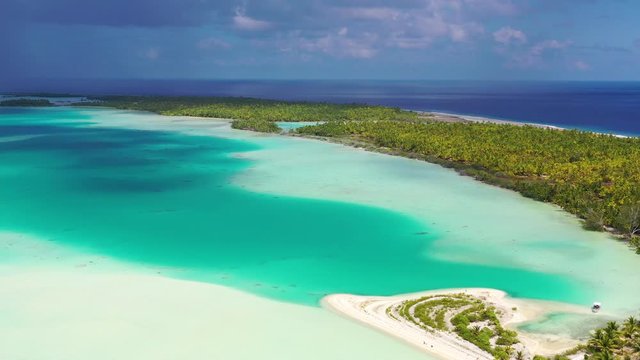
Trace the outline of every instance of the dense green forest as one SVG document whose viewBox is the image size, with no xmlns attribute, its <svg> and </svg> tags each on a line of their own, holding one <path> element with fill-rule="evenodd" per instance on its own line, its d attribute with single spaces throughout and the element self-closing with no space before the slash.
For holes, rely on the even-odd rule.
<svg viewBox="0 0 640 360">
<path fill-rule="evenodd" d="M 22 106 L 26 107 L 45 106 L 51 106 L 53 105 L 49 100 L 45 99 L 23 99 L 20 98 L 16 99 L 12 99 L 0 100 L 0 106 Z"/>
<path fill-rule="evenodd" d="M 296 131 L 301 134 L 342 139 L 370 144 L 401 155 L 417 157 L 451 167 L 480 180 L 518 191 L 524 195 L 535 199 L 554 203 L 585 219 L 585 227 L 594 230 L 601 230 L 606 227 L 613 227 L 626 236 L 640 253 L 640 242 L 635 235 L 640 234 L 640 138 L 623 138 L 573 130 L 561 131 L 530 126 L 503 125 L 484 123 L 454 123 L 434 122 L 428 123 L 385 121 L 334 121 L 328 123 L 300 128 Z"/>
<path fill-rule="evenodd" d="M 241 125 L 257 126 L 259 121 L 269 122 L 282 121 L 296 122 L 301 121 L 339 121 L 362 120 L 410 120 L 418 118 L 416 113 L 388 107 L 353 104 L 341 104 L 277 101 L 248 98 L 214 97 L 146 97 L 113 96 L 97 98 L 105 106 L 123 109 L 151 111 L 165 115 L 210 117 L 217 118 L 245 120 L 253 120 L 253 122 L 237 123 L 237 129 Z M 270 126 L 262 124 L 267 130 Z"/>
</svg>

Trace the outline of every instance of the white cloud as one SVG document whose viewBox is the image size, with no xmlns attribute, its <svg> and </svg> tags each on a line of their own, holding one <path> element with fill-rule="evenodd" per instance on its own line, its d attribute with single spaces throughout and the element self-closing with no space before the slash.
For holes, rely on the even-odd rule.
<svg viewBox="0 0 640 360">
<path fill-rule="evenodd" d="M 519 12 L 518 8 L 512 0 L 465 0 L 466 6 L 473 10 L 475 12 L 483 12 L 491 14 L 497 14 L 505 16 L 515 15 Z"/>
<path fill-rule="evenodd" d="M 515 13 L 516 9 L 512 0 L 419 0 L 410 4 L 389 2 L 368 6 L 366 1 L 349 0 L 345 6 L 337 5 L 316 9 L 318 16 L 310 17 L 304 25 L 295 27 L 286 32 L 276 32 L 277 39 L 275 47 L 287 52 L 322 53 L 338 57 L 370 58 L 387 49 L 425 49 L 443 44 L 447 49 L 453 49 L 449 44 L 457 46 L 474 46 L 474 41 L 483 37 L 485 33 L 483 22 L 485 17 L 492 17 L 498 14 L 507 16 Z M 527 38 L 523 34 L 513 33 L 511 41 L 519 42 Z M 244 15 L 244 11 L 240 9 L 236 15 Z M 325 20 L 315 22 L 316 18 Z"/>
<path fill-rule="evenodd" d="M 384 7 L 355 7 L 351 8 L 342 8 L 337 11 L 343 16 L 354 19 L 375 20 L 395 20 L 401 15 L 400 11 L 392 8 Z"/>
<path fill-rule="evenodd" d="M 242 8 L 236 8 L 235 15 L 233 18 L 233 23 L 235 28 L 240 30 L 253 31 L 257 31 L 269 29 L 273 25 L 269 22 L 255 19 L 250 17 L 245 14 L 245 10 Z"/>
<path fill-rule="evenodd" d="M 319 52 L 339 57 L 343 57 L 367 59 L 375 56 L 378 51 L 375 47 L 376 42 L 378 38 L 377 35 L 369 33 L 362 34 L 355 38 L 347 36 L 348 32 L 346 28 L 342 28 L 336 32 L 328 34 L 319 38 L 311 39 L 300 38 L 298 41 L 298 46 L 301 50 L 309 52 Z"/>
<path fill-rule="evenodd" d="M 201 49 L 227 49 L 231 47 L 232 46 L 223 40 L 213 37 L 209 37 L 211 38 L 206 38 L 201 40 L 197 43 L 197 47 Z"/>
<path fill-rule="evenodd" d="M 531 55 L 535 56 L 539 56 L 547 50 L 552 49 L 561 49 L 565 48 L 570 45 L 570 41 L 547 40 L 545 40 L 534 45 L 530 50 Z"/>
<path fill-rule="evenodd" d="M 591 68 L 590 65 L 582 60 L 578 60 L 573 63 L 574 68 L 581 71 L 586 71 L 590 69 Z"/>
<path fill-rule="evenodd" d="M 156 60 L 159 58 L 160 54 L 160 53 L 159 49 L 155 48 L 149 48 L 143 52 L 143 57 L 144 57 L 150 60 Z"/>
<path fill-rule="evenodd" d="M 435 41 L 467 42 L 475 36 L 483 33 L 484 29 L 480 23 L 469 19 L 466 12 L 471 10 L 475 11 L 481 2 L 474 0 L 425 0 L 416 7 L 407 8 L 383 7 L 338 7 L 333 9 L 337 20 L 348 22 L 350 34 L 358 34 L 364 32 L 375 33 L 379 39 L 378 48 L 386 47 L 391 48 L 416 49 L 429 48 Z M 375 21 L 375 27 L 371 26 L 370 21 Z M 502 0 L 495 0 L 494 3 L 502 3 Z"/>
<path fill-rule="evenodd" d="M 500 29 L 493 33 L 493 37 L 495 41 L 504 45 L 509 45 L 513 43 L 523 44 L 527 42 L 527 38 L 525 34 L 521 31 L 507 26 Z"/>
<path fill-rule="evenodd" d="M 561 41 L 552 39 L 539 42 L 530 47 L 524 52 L 517 52 L 512 55 L 510 63 L 511 65 L 515 65 L 521 67 L 530 67 L 542 64 L 545 54 L 551 51 L 557 51 L 565 49 L 572 44 L 570 41 Z"/>
</svg>

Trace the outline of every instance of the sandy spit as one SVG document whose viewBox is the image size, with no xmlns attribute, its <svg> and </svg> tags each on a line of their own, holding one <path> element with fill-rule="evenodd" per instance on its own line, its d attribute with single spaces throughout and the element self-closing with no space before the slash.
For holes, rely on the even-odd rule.
<svg viewBox="0 0 640 360">
<path fill-rule="evenodd" d="M 398 305 L 404 301 L 418 298 L 424 296 L 463 293 L 477 297 L 498 309 L 502 313 L 501 320 L 505 327 L 515 330 L 518 324 L 536 319 L 550 312 L 559 311 L 581 313 L 587 313 L 588 309 L 566 304 L 534 300 L 527 300 L 510 298 L 505 292 L 493 289 L 473 288 L 453 289 L 440 290 L 386 297 L 380 296 L 362 296 L 346 294 L 332 294 L 323 299 L 323 306 L 335 312 L 400 339 L 432 355 L 442 359 L 449 359 L 470 360 L 483 359 L 492 360 L 493 356 L 481 350 L 474 345 L 464 340 L 453 333 L 445 332 L 427 332 L 404 319 L 396 320 L 387 315 L 387 309 Z M 558 336 L 534 334 L 518 331 L 520 340 L 530 354 L 551 355 L 560 353 L 577 345 L 578 341 L 574 339 Z"/>
</svg>

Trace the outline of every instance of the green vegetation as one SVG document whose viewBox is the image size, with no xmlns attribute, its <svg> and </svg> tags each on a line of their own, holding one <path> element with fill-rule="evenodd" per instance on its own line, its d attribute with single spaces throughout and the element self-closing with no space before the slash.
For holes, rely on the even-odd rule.
<svg viewBox="0 0 640 360">
<path fill-rule="evenodd" d="M 427 331 L 451 331 L 485 351 L 493 355 L 496 359 L 507 360 L 513 355 L 517 357 L 513 346 L 519 343 L 516 332 L 503 328 L 493 307 L 487 306 L 481 300 L 466 294 L 454 294 L 450 295 L 434 295 L 406 301 L 386 313 L 391 317 L 397 319 L 395 315 L 404 318 Z"/>
<path fill-rule="evenodd" d="M 625 360 L 640 360 L 640 320 L 634 317 L 630 317 L 620 325 L 616 322 L 609 322 L 606 327 L 596 330 L 588 341 L 585 348 L 586 354 L 585 359 L 596 360 L 618 359 Z"/>
<path fill-rule="evenodd" d="M 533 357 L 532 360 L 568 360 L 569 358 L 565 356 L 559 355 L 557 355 L 551 358 L 543 356 L 537 355 Z"/>
<path fill-rule="evenodd" d="M 37 107 L 54 106 L 49 100 L 45 99 L 25 99 L 17 98 L 19 99 L 14 99 L 0 100 L 0 106 L 5 106 L 26 107 Z"/>
<path fill-rule="evenodd" d="M 585 344 L 580 345 L 565 352 L 551 357 L 536 355 L 532 358 L 520 343 L 516 332 L 504 328 L 501 324 L 496 309 L 477 298 L 463 293 L 446 295 L 432 295 L 405 301 L 400 304 L 386 309 L 386 314 L 394 320 L 405 319 L 426 331 L 448 331 L 452 332 L 486 352 L 493 355 L 495 359 L 504 360 L 514 359 L 519 360 L 531 359 L 536 360 L 569 360 L 571 355 L 584 354 L 584 360 L 640 360 L 640 320 L 634 317 L 629 317 L 621 325 L 616 322 L 610 322 L 603 328 L 596 330 Z"/>
<path fill-rule="evenodd" d="M 302 121 L 351 121 L 358 120 L 362 121 L 381 120 L 414 120 L 419 116 L 415 113 L 401 110 L 397 108 L 354 104 L 338 104 L 265 100 L 249 98 L 213 97 L 146 97 L 112 96 L 97 98 L 105 106 L 123 109 L 150 111 L 165 115 L 206 117 L 230 119 L 264 121 L 272 122 L 279 121 L 297 122 Z"/>
<path fill-rule="evenodd" d="M 583 345 L 579 345 L 574 348 L 564 352 L 561 354 L 555 355 L 551 357 L 547 357 L 539 355 L 535 355 L 532 359 L 533 360 L 570 360 L 570 356 L 575 355 L 579 353 L 583 353 L 585 348 L 585 346 Z M 582 359 L 582 357 L 579 358 Z"/>
<path fill-rule="evenodd" d="M 376 146 L 380 150 L 411 157 L 415 157 L 456 169 L 460 172 L 485 182 L 515 190 L 527 197 L 556 204 L 584 219 L 586 228 L 597 231 L 609 226 L 625 236 L 640 254 L 640 240 L 635 236 L 640 234 L 640 138 L 623 138 L 573 130 L 561 131 L 530 126 L 503 125 L 484 123 L 459 123 L 400 121 L 386 121 L 336 121 L 297 129 L 298 134 L 326 137 Z"/>
</svg>

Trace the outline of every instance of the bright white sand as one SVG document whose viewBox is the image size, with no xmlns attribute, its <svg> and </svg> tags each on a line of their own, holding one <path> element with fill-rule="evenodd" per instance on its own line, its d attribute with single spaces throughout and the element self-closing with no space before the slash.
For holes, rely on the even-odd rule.
<svg viewBox="0 0 640 360">
<path fill-rule="evenodd" d="M 501 321 L 506 327 L 514 329 L 515 325 L 527 321 L 533 320 L 552 311 L 559 311 L 585 313 L 584 309 L 556 303 L 516 299 L 510 298 L 502 291 L 491 289 L 449 289 L 387 297 L 363 296 L 344 294 L 336 294 L 328 296 L 323 299 L 323 305 L 341 314 L 401 339 L 410 344 L 440 358 L 447 359 L 472 360 L 481 359 L 492 360 L 493 356 L 485 352 L 451 332 L 444 332 L 440 331 L 428 332 L 403 318 L 393 319 L 387 313 L 387 309 L 400 305 L 404 301 L 432 295 L 463 293 L 482 299 L 486 303 L 493 306 L 501 312 Z M 543 336 L 520 332 L 519 337 L 531 356 L 536 354 L 547 355 L 552 355 L 560 353 L 575 346 L 578 342 L 572 339 L 559 336 Z"/>
<path fill-rule="evenodd" d="M 431 114 L 435 116 L 439 121 L 451 122 L 464 121 L 484 123 L 503 124 L 513 125 L 518 126 L 532 126 L 550 129 L 563 130 L 563 128 L 556 126 L 551 125 L 527 122 L 520 122 L 508 120 L 503 120 L 484 117 L 476 116 L 464 115 L 440 112 L 425 112 L 425 114 Z"/>
<path fill-rule="evenodd" d="M 169 279 L 156 274 L 158 269 L 135 267 L 98 256 L 77 253 L 42 240 L 18 234 L 0 233 L 0 272 L 0 360 L 90 360 L 134 359 L 139 360 L 266 359 L 270 360 L 293 359 L 429 359 L 418 351 L 379 333 L 353 323 L 322 309 L 289 304 L 273 301 L 215 285 Z"/>
<path fill-rule="evenodd" d="M 521 122 L 509 120 L 502 120 L 491 118 L 476 116 L 437 112 L 421 112 L 425 114 L 431 114 L 435 116 L 436 120 L 447 122 L 454 122 L 465 121 L 482 123 L 505 124 L 519 126 L 532 126 L 549 129 L 558 130 L 566 130 L 566 128 L 552 125 L 528 122 Z M 610 132 L 593 132 L 597 134 L 610 135 L 621 138 L 626 138 L 630 136 L 617 134 Z"/>
</svg>

